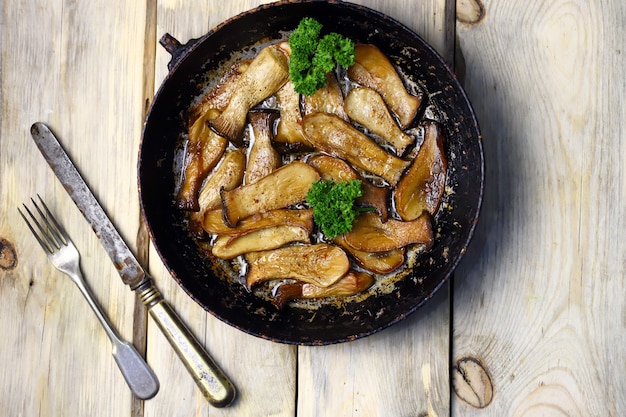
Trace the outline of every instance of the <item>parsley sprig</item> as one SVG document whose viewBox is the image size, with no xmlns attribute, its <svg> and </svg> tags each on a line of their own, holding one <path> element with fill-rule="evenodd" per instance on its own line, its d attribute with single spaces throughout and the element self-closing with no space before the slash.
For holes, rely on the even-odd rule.
<svg viewBox="0 0 626 417">
<path fill-rule="evenodd" d="M 311 95 L 326 85 L 326 74 L 336 68 L 337 63 L 346 69 L 354 64 L 355 56 L 354 41 L 334 32 L 329 33 L 320 38 L 322 24 L 310 17 L 305 17 L 300 22 L 298 26 L 289 37 L 289 43 L 291 50 L 289 65 L 289 73 L 295 89 L 299 93 L 306 95 Z"/>
<path fill-rule="evenodd" d="M 327 180 L 321 180 L 314 183 L 308 192 L 306 198 L 307 203 L 313 208 L 313 215 L 315 223 L 319 226 L 325 236 L 330 239 L 350 231 L 358 214 L 369 209 L 363 209 L 355 205 L 355 200 L 363 194 L 361 186 L 361 180 L 353 180 L 337 183 Z"/>
</svg>

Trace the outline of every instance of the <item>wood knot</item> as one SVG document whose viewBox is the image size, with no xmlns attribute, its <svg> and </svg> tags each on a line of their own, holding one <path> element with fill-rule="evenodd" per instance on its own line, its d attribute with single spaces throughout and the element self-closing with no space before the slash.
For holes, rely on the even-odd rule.
<svg viewBox="0 0 626 417">
<path fill-rule="evenodd" d="M 485 366 L 477 359 L 469 357 L 465 357 L 457 360 L 453 367 L 452 383 L 456 394 L 459 398 L 468 404 L 476 408 L 485 408 L 490 404 L 493 398 L 493 384 Z"/>
<path fill-rule="evenodd" d="M 13 270 L 17 265 L 17 254 L 13 245 L 11 242 L 4 238 L 0 237 L 0 269 L 7 271 Z"/>
<path fill-rule="evenodd" d="M 456 3 L 456 17 L 459 22 L 469 25 L 473 26 L 479 24 L 483 19 L 485 15 L 485 8 L 481 0 L 458 0 Z"/>
</svg>

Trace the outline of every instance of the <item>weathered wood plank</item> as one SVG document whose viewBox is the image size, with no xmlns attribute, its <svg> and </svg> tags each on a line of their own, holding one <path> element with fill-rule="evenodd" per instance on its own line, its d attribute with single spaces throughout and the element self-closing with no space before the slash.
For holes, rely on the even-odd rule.
<svg viewBox="0 0 626 417">
<path fill-rule="evenodd" d="M 1 64 L 0 181 L 0 235 L 15 246 L 19 262 L 14 270 L 0 271 L 0 296 L 2 300 L 0 358 L 3 368 L 0 378 L 0 413 L 4 415 L 59 416 L 92 414 L 97 410 L 109 415 L 129 415 L 131 407 L 131 395 L 111 355 L 111 345 L 87 304 L 70 280 L 52 267 L 18 215 L 16 207 L 38 193 L 48 202 L 51 209 L 58 214 L 82 254 L 82 267 L 91 288 L 116 327 L 127 340 L 132 338 L 134 296 L 121 282 L 115 269 L 93 233 L 58 182 L 30 139 L 29 126 L 37 120 L 46 122 L 54 129 L 99 198 L 131 245 L 138 226 L 138 205 L 136 193 L 136 154 L 141 128 L 143 61 L 145 5 L 134 2 L 114 2 L 39 1 L 35 2 L 1 2 L 1 29 L 2 48 Z"/>
<path fill-rule="evenodd" d="M 626 329 L 625 246 L 622 236 L 625 229 L 624 126 L 626 85 L 623 78 L 626 5 L 617 1 L 597 3 L 572 0 L 485 2 L 485 16 L 479 24 L 459 24 L 457 34 L 459 41 L 457 62 L 465 62 L 464 82 L 483 129 L 488 171 L 485 203 L 475 242 L 457 275 L 454 297 L 454 361 L 467 357 L 475 359 L 485 368 L 495 391 L 490 404 L 484 397 L 484 384 L 478 372 L 458 379 L 460 387 L 468 384 L 462 398 L 453 396 L 453 413 L 465 416 L 596 415 L 621 416 L 626 414 L 626 390 L 624 386 Z M 476 16 L 470 3 L 464 16 Z"/>
<path fill-rule="evenodd" d="M 156 252 L 152 251 L 150 255 L 151 270 L 161 291 L 209 352 L 231 378 L 238 389 L 238 400 L 227 409 L 217 409 L 209 406 L 174 353 L 152 322 L 149 326 L 148 357 L 155 366 L 162 383 L 161 392 L 156 398 L 145 404 L 145 416 L 180 415 L 256 415 L 295 416 L 296 377 L 296 347 L 280 345 L 251 336 L 224 324 L 206 312 L 188 297 L 163 268 Z M 209 1 L 193 3 L 161 0 L 157 4 L 157 38 L 167 32 L 183 43 L 192 38 L 198 38 L 224 20 L 267 1 L 243 1 L 231 2 Z M 159 45 L 156 56 L 156 89 L 165 76 L 170 56 Z"/>
<path fill-rule="evenodd" d="M 155 0 L 147 0 L 145 14 L 143 65 L 144 70 L 142 88 L 142 101 L 144 105 L 142 116 L 142 121 L 147 117 L 154 93 L 154 66 L 156 50 L 156 34 L 157 6 Z M 136 294 L 134 313 L 133 340 L 135 346 L 145 359 L 147 356 L 147 342 L 148 310 Z M 145 221 L 140 212 L 140 222 L 136 237 L 136 256 L 138 261 L 145 269 L 149 269 L 150 239 Z M 130 417 L 144 417 L 144 401 L 133 396 Z"/>
<path fill-rule="evenodd" d="M 403 322 L 372 336 L 350 343 L 324 347 L 300 348 L 298 367 L 298 416 L 354 416 L 365 415 L 388 416 L 413 415 L 443 416 L 449 414 L 449 296 L 445 286 L 428 305 Z M 439 51 L 450 62 L 455 45 L 448 29 L 452 23 L 449 2 L 433 0 L 421 2 L 391 2 L 357 1 L 365 6 L 377 9 L 411 28 Z"/>
<path fill-rule="evenodd" d="M 375 337 L 352 344 L 320 348 L 299 349 L 298 377 L 298 415 L 334 415 L 341 410 L 343 402 L 355 397 L 356 392 L 362 393 L 365 403 L 357 402 L 352 406 L 364 405 L 363 409 L 383 409 L 393 403 L 398 405 L 387 409 L 401 413 L 406 410 L 414 412 L 447 410 L 449 400 L 448 381 L 448 295 L 443 290 L 440 300 L 419 316 Z M 274 345 L 239 333 L 208 317 L 174 286 L 169 287 L 167 274 L 158 285 L 165 285 L 177 308 L 199 335 L 207 331 L 207 347 L 234 379 L 242 381 L 244 392 L 242 402 L 234 404 L 243 412 L 274 415 L 295 415 L 293 400 L 295 396 L 295 375 L 294 348 Z M 231 10 L 227 7 L 219 8 L 211 1 L 205 14 L 197 5 L 192 11 L 177 8 L 177 4 L 159 2 L 159 33 L 170 32 L 182 42 L 189 38 L 201 36 L 209 28 L 240 11 L 245 10 L 254 5 L 241 3 Z M 196 414 L 204 414 L 207 407 L 198 396 L 191 382 L 184 381 L 184 371 L 164 352 L 162 347 L 149 346 L 150 359 L 158 354 L 161 359 L 154 362 L 168 364 L 168 368 L 159 370 L 173 380 L 178 380 L 178 390 L 171 400 L 164 403 L 153 401 L 146 405 L 147 413 L 180 410 L 180 402 L 176 398 L 195 398 L 191 406 Z M 402 16 L 405 24 L 429 28 L 420 33 L 428 40 L 444 43 L 443 38 L 450 39 L 449 31 L 445 33 L 443 19 L 450 10 L 440 1 L 436 9 L 433 3 L 421 14 L 405 4 L 403 9 L 380 10 L 391 15 Z M 243 337 L 247 345 L 255 344 L 255 348 L 249 350 L 260 356 L 259 360 L 233 361 L 219 350 L 228 350 L 229 343 L 210 336 L 219 330 L 231 341 Z M 350 384 L 345 397 L 323 395 L 329 402 L 311 405 L 327 389 L 333 391 L 340 389 L 343 383 Z M 157 70 L 165 74 L 164 68 L 170 57 L 161 52 L 157 57 Z M 387 377 L 373 380 L 365 388 L 359 382 L 366 375 L 380 375 L 382 371 Z M 336 363 L 342 363 L 350 372 L 348 381 L 342 380 L 344 372 L 337 372 Z M 381 360 L 372 366 L 369 353 L 380 354 Z M 390 350 L 390 344 L 403 346 L 400 352 Z M 422 322 L 421 316 L 429 319 L 420 326 L 411 326 L 411 323 Z M 271 376 L 263 378 L 259 370 L 271 372 Z M 407 397 L 407 402 L 394 401 L 400 396 Z M 452 56 L 451 44 L 443 53 Z M 416 17 L 419 25 L 407 19 Z M 211 20 L 208 26 L 204 21 L 207 17 Z M 327 373 L 332 373 L 334 378 L 327 378 Z M 415 352 L 412 346 L 421 346 Z M 425 356 L 422 345 L 427 347 Z M 261 367 L 250 368 L 263 363 Z M 159 266 L 153 264 L 153 270 Z"/>
</svg>

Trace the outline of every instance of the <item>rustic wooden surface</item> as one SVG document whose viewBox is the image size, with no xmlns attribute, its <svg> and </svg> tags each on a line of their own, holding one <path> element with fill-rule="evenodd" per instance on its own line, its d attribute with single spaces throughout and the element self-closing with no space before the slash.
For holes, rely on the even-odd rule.
<svg viewBox="0 0 626 417">
<path fill-rule="evenodd" d="M 171 280 L 141 230 L 136 183 L 136 156 L 145 111 L 166 73 L 168 56 L 156 42 L 167 31 L 182 41 L 200 36 L 223 20 L 264 2 L 258 1 L 51 1 L 12 2 L 0 0 L 0 202 L 0 365 L 0 416 L 447 416 L 626 416 L 626 287 L 626 246 L 621 232 L 626 229 L 626 149 L 623 121 L 626 117 L 625 50 L 626 5 L 619 0 L 590 3 L 580 0 L 483 1 L 475 0 L 357 1 L 398 19 L 428 40 L 457 72 L 475 108 L 483 132 L 487 167 L 487 186 L 482 215 L 475 238 L 452 283 L 415 314 L 387 330 L 355 342 L 324 347 L 297 347 L 277 344 L 246 335 L 207 315 Z M 44 121 L 53 128 L 132 249 L 145 258 L 160 290 L 236 384 L 240 395 L 231 407 L 219 410 L 208 405 L 165 340 L 121 281 L 97 240 L 30 140 L 29 129 L 34 121 Z M 82 255 L 82 268 L 92 289 L 122 335 L 143 347 L 162 384 L 157 397 L 145 402 L 133 399 L 113 360 L 109 341 L 74 285 L 50 265 L 18 215 L 16 207 L 38 193 L 61 218 Z"/>
<path fill-rule="evenodd" d="M 467 416 L 626 416 L 626 287 L 625 283 L 626 251 L 623 235 L 626 225 L 626 143 L 624 139 L 625 92 L 624 63 L 626 4 L 622 2 L 550 1 L 485 2 L 485 18 L 477 24 L 457 24 L 457 65 L 482 127 L 486 153 L 488 186 L 479 229 L 473 246 L 459 271 L 453 293 L 453 366 L 467 356 L 482 363 L 493 385 L 493 401 L 483 409 L 475 409 L 453 396 L 452 414 Z M 481 394 L 483 385 L 473 372 L 470 384 Z"/>
</svg>

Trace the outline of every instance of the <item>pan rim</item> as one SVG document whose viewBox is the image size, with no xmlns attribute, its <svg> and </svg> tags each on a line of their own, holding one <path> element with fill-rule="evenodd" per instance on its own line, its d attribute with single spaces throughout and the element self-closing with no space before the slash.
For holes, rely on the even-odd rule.
<svg viewBox="0 0 626 417">
<path fill-rule="evenodd" d="M 426 303 L 448 280 L 462 259 L 466 249 L 472 240 L 482 205 L 484 193 L 485 165 L 482 138 L 476 117 L 465 91 L 452 71 L 439 54 L 427 43 L 409 28 L 393 19 L 375 10 L 362 6 L 340 1 L 308 0 L 304 1 L 281 1 L 260 6 L 244 12 L 221 23 L 192 44 L 183 58 L 174 64 L 160 86 L 150 106 L 143 128 L 139 151 L 138 166 L 138 181 L 141 212 L 151 240 L 165 267 L 182 289 L 197 303 L 214 316 L 228 324 L 245 332 L 262 338 L 288 344 L 307 345 L 324 345 L 343 342 L 358 339 L 376 333 L 397 323 L 416 311 Z M 474 196 L 475 200 L 475 213 L 474 220 L 464 232 L 463 250 L 456 254 L 447 265 L 447 271 L 425 297 L 401 314 L 375 328 L 364 331 L 347 332 L 343 337 L 304 339 L 291 339 L 287 337 L 279 337 L 260 331 L 250 329 L 238 322 L 225 318 L 209 306 L 205 305 L 183 282 L 176 271 L 170 268 L 168 263 L 167 254 L 162 253 L 149 215 L 150 211 L 143 198 L 142 169 L 141 163 L 150 117 L 169 80 L 185 61 L 190 56 L 209 38 L 243 16 L 252 15 L 260 11 L 280 6 L 287 6 L 307 3 L 322 3 L 360 11 L 370 13 L 395 25 L 402 31 L 410 32 L 440 65 L 444 68 L 454 88 L 469 109 L 469 115 L 471 119 L 468 124 L 474 127 L 477 137 L 476 143 L 479 169 L 479 186 Z"/>
</svg>

